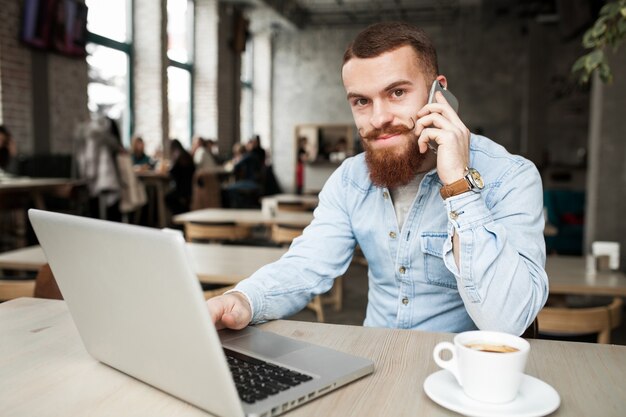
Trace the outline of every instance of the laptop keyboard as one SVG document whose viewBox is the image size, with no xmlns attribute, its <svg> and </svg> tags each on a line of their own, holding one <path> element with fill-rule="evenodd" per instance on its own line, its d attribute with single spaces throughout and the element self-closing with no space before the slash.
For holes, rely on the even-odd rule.
<svg viewBox="0 0 626 417">
<path fill-rule="evenodd" d="M 311 376 L 304 374 L 257 359 L 228 349 L 224 349 L 229 367 L 239 395 L 241 400 L 249 404 L 262 400 L 270 396 L 286 390 L 303 382 L 311 380 Z"/>
</svg>

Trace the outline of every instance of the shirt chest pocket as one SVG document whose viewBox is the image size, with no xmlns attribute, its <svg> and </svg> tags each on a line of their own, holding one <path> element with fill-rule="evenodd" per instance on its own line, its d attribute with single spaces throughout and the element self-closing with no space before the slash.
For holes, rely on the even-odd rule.
<svg viewBox="0 0 626 417">
<path fill-rule="evenodd" d="M 431 232 L 421 232 L 421 249 L 424 256 L 424 269 L 427 283 L 431 284 L 456 289 L 457 287 L 457 282 L 455 277 L 446 267 L 443 261 L 443 246 L 447 237 L 447 233 Z"/>
</svg>

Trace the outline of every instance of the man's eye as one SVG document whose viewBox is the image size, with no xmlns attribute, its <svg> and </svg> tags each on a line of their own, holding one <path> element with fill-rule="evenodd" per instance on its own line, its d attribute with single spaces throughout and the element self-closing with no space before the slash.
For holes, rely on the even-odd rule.
<svg viewBox="0 0 626 417">
<path fill-rule="evenodd" d="M 359 106 L 363 106 L 367 104 L 368 102 L 368 100 L 364 98 L 359 98 L 355 100 L 354 101 L 354 105 Z"/>
<path fill-rule="evenodd" d="M 401 89 L 398 89 L 393 91 L 393 95 L 396 97 L 400 97 L 404 95 L 405 91 Z"/>
</svg>

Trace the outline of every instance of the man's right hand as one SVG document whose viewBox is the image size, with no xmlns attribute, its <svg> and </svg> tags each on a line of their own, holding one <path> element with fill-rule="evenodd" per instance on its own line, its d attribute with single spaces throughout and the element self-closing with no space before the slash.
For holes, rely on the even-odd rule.
<svg viewBox="0 0 626 417">
<path fill-rule="evenodd" d="M 228 328 L 238 330 L 247 326 L 250 322 L 252 318 L 252 309 L 246 297 L 242 294 L 237 292 L 226 294 L 211 298 L 206 302 L 212 319 L 217 329 Z"/>
</svg>

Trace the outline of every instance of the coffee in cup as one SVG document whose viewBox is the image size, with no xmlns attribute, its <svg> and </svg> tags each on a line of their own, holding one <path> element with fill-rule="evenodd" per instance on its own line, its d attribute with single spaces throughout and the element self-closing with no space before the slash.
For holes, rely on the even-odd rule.
<svg viewBox="0 0 626 417">
<path fill-rule="evenodd" d="M 517 396 L 522 379 L 530 347 L 527 341 L 519 337 L 504 333 L 488 331 L 471 331 L 458 334 L 454 339 L 454 343 L 444 342 L 437 344 L 433 352 L 434 361 L 441 367 L 451 372 L 467 396 L 476 400 L 496 404 L 510 402 Z M 439 354 L 444 351 L 449 351 L 452 355 L 450 359 L 444 361 Z"/>
<path fill-rule="evenodd" d="M 519 349 L 506 345 L 499 344 L 499 345 L 482 342 L 471 342 L 464 345 L 467 347 L 474 350 L 478 350 L 483 352 L 502 353 L 510 353 L 519 351 Z"/>
</svg>

